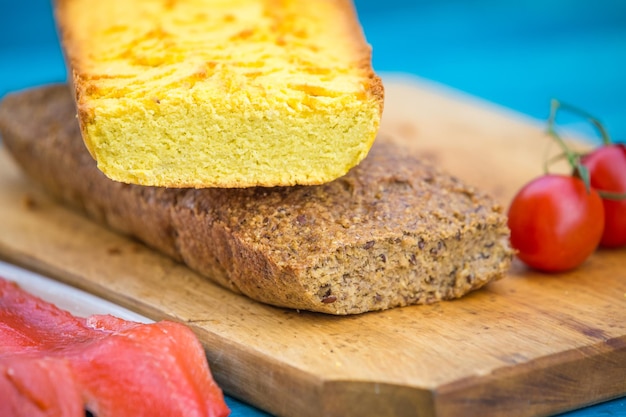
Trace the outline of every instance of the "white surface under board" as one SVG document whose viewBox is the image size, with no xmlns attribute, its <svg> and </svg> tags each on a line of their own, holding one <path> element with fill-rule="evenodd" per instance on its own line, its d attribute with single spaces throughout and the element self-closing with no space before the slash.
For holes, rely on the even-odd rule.
<svg viewBox="0 0 626 417">
<path fill-rule="evenodd" d="M 126 320 L 144 323 L 149 323 L 153 321 L 139 314 L 93 295 L 44 276 L 5 262 L 0 261 L 0 277 L 18 283 L 24 290 L 69 312 L 76 316 L 85 317 L 96 314 L 110 314 Z"/>
</svg>

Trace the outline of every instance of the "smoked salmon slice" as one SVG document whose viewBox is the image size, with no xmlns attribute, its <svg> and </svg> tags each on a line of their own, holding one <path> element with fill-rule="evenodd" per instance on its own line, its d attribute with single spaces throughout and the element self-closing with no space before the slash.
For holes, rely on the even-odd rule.
<svg viewBox="0 0 626 417">
<path fill-rule="evenodd" d="M 201 344 L 189 328 L 181 324 L 169 321 L 146 324 L 128 321 L 108 315 L 95 315 L 85 318 L 78 317 L 26 292 L 13 282 L 0 278 L 0 416 L 20 417 L 27 416 L 84 417 L 86 411 L 97 417 L 141 417 L 146 416 L 224 417 L 230 414 L 221 390 L 213 379 Z"/>
</svg>

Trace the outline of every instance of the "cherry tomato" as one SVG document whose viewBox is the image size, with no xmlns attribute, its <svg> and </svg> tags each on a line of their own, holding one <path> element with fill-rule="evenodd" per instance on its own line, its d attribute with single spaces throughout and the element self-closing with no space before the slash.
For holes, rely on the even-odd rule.
<svg viewBox="0 0 626 417">
<path fill-rule="evenodd" d="M 600 241 L 604 227 L 604 212 L 601 198 L 595 189 L 587 190 L 583 181 L 573 176 L 547 174 L 533 180 L 522 188 L 514 198 L 508 211 L 508 225 L 511 231 L 511 244 L 518 252 L 518 257 L 530 267 L 547 272 L 561 272 L 575 268 L 587 259 L 596 249 Z"/>
<path fill-rule="evenodd" d="M 622 144 L 613 144 L 599 147 L 581 158 L 581 163 L 589 169 L 590 183 L 592 187 L 598 190 L 619 194 L 626 194 L 626 146 Z M 615 247 L 626 245 L 626 199 L 611 199 L 603 198 L 605 217 L 605 227 L 600 245 L 604 247 Z"/>
</svg>

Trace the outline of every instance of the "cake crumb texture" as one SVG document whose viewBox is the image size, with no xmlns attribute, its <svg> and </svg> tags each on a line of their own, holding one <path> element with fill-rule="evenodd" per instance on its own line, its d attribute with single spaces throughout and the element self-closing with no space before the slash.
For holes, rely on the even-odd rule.
<svg viewBox="0 0 626 417">
<path fill-rule="evenodd" d="M 55 15 L 74 90 L 82 136 L 99 169 L 110 178 L 127 183 L 174 187 L 244 187 L 326 183 L 346 173 L 366 156 L 378 131 L 383 105 L 383 85 L 371 68 L 371 50 L 365 40 L 351 0 L 106 0 L 56 0 Z"/>
</svg>

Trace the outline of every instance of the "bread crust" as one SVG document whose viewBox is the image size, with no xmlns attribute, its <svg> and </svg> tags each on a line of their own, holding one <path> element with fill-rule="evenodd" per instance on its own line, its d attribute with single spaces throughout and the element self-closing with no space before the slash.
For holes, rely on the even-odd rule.
<svg viewBox="0 0 626 417">
<path fill-rule="evenodd" d="M 52 86 L 6 97 L 0 105 L 0 131 L 7 147 L 26 173 L 60 199 L 119 232 L 133 236 L 223 286 L 259 301 L 277 306 L 340 315 L 358 313 L 457 298 L 505 275 L 512 257 L 506 220 L 501 208 L 489 196 L 407 153 L 404 149 L 380 137 L 367 159 L 345 176 L 328 184 L 311 186 L 235 189 L 174 189 L 129 185 L 109 180 L 98 170 L 82 144 L 70 93 L 66 86 Z"/>
</svg>

